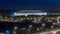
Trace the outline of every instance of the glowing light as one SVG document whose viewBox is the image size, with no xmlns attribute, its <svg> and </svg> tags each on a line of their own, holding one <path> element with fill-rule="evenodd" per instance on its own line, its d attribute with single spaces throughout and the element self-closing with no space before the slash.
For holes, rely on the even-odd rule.
<svg viewBox="0 0 60 34">
<path fill-rule="evenodd" d="M 60 15 L 59 17 L 58 15 L 57 20 L 58 25 L 60 23 L 59 19 L 60 21 Z"/>
<path fill-rule="evenodd" d="M 10 33 L 7 29 L 6 32 L 6 34 L 9 34 Z"/>
<path fill-rule="evenodd" d="M 51 28 L 54 28 L 52 25 Z"/>
<path fill-rule="evenodd" d="M 40 30 L 38 27 L 37 30 Z"/>
<path fill-rule="evenodd" d="M 56 23 L 53 23 L 54 26 Z"/>
<path fill-rule="evenodd" d="M 17 34 L 15 33 L 17 32 L 13 31 L 14 34 Z"/>
<path fill-rule="evenodd" d="M 43 26 L 45 26 L 44 22 L 42 25 Z"/>
<path fill-rule="evenodd" d="M 32 25 L 28 26 L 31 27 L 32 27 Z"/>
<path fill-rule="evenodd" d="M 26 30 L 26 28 L 22 28 L 21 30 Z"/>
<path fill-rule="evenodd" d="M 26 14 L 25 16 L 27 16 Z"/>
<path fill-rule="evenodd" d="M 17 29 L 16 25 L 14 28 L 15 29 Z"/>
</svg>

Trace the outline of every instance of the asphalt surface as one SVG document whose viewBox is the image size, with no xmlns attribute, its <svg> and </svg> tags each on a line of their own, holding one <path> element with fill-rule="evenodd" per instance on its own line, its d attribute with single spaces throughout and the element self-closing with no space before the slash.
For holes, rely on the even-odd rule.
<svg viewBox="0 0 60 34">
<path fill-rule="evenodd" d="M 45 32 L 37 33 L 31 33 L 34 34 L 60 34 L 60 29 L 56 29 L 58 30 L 54 30 L 47 32 L 49 31 Z"/>
</svg>

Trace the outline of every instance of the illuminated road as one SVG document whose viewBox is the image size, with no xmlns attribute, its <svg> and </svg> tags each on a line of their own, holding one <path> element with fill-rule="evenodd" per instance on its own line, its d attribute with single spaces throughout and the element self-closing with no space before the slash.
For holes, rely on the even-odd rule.
<svg viewBox="0 0 60 34">
<path fill-rule="evenodd" d="M 60 34 L 60 29 L 56 29 L 58 30 L 55 30 L 47 32 L 37 33 L 32 33 L 35 34 Z"/>
</svg>

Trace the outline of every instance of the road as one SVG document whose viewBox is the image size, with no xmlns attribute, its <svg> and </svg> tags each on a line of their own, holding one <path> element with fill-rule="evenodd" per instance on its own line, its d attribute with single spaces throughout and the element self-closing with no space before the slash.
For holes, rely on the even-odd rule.
<svg viewBox="0 0 60 34">
<path fill-rule="evenodd" d="M 60 34 L 60 29 L 55 29 L 57 30 L 54 30 L 47 32 L 35 33 L 32 34 Z"/>
</svg>

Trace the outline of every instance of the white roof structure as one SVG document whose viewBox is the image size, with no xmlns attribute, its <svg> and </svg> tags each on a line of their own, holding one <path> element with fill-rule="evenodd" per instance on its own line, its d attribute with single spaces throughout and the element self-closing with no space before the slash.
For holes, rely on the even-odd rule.
<svg viewBox="0 0 60 34">
<path fill-rule="evenodd" d="M 15 12 L 14 14 L 15 16 L 26 15 L 24 16 L 31 15 L 47 15 L 47 13 L 45 12 L 40 11 L 42 10 L 20 10 L 22 11 Z"/>
</svg>

